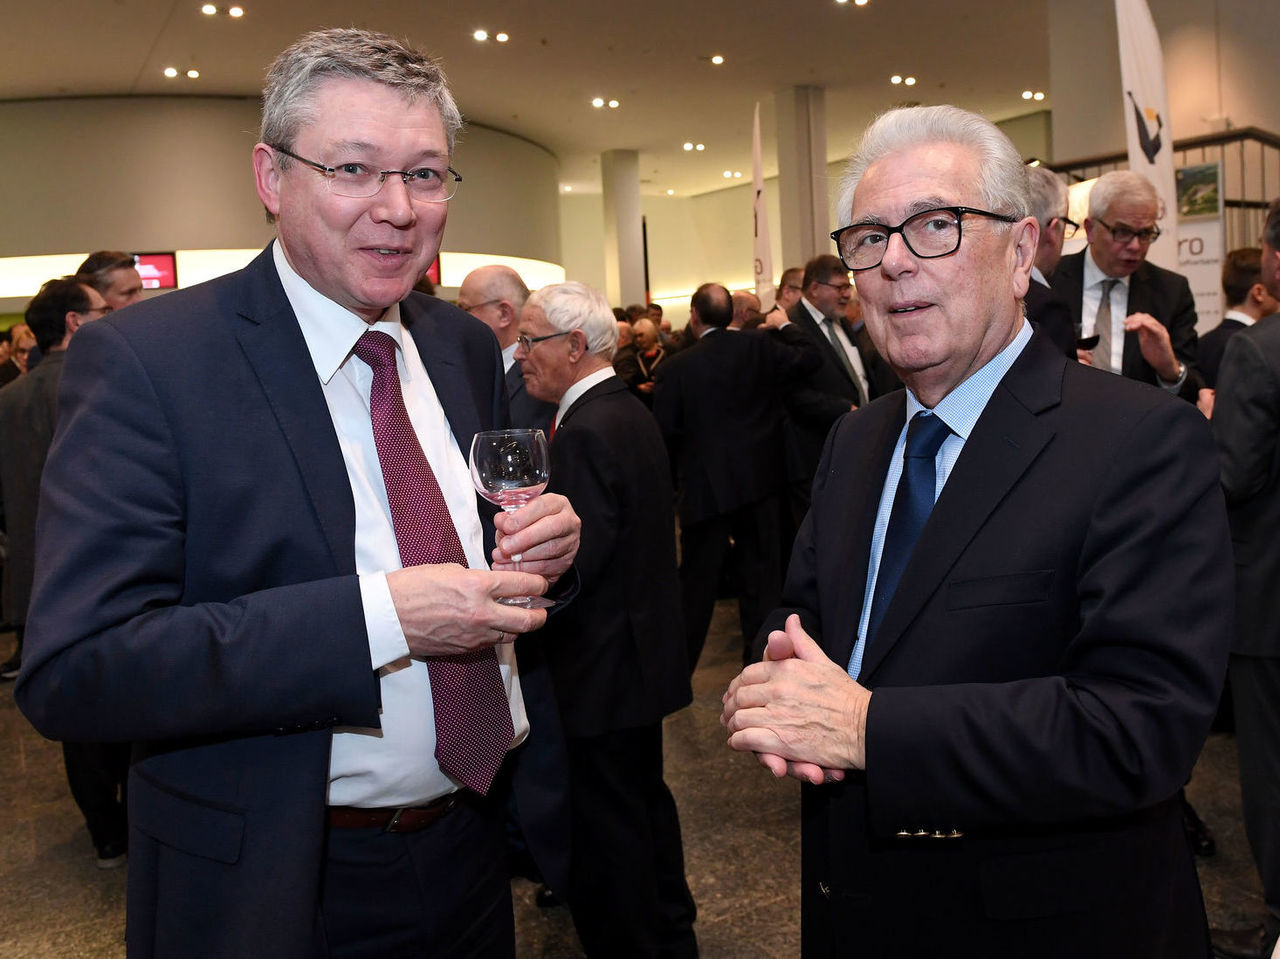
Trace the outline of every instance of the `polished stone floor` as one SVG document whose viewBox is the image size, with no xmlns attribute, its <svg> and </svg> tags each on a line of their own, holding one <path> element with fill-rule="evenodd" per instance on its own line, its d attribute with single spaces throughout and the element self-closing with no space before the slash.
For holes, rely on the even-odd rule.
<svg viewBox="0 0 1280 959">
<path fill-rule="evenodd" d="M 728 751 L 718 719 L 721 693 L 738 668 L 740 649 L 732 603 L 721 602 L 694 682 L 695 704 L 667 720 L 666 731 L 667 778 L 679 806 L 684 835 L 689 883 L 699 907 L 697 930 L 702 955 L 708 959 L 778 959 L 799 955 L 799 788 L 794 782 L 773 780 L 752 758 Z M 85 828 L 66 788 L 59 747 L 38 736 L 15 709 L 10 689 L 0 688 L 0 822 L 0 956 L 11 959 L 123 959 L 125 870 L 98 871 Z M 1228 734 L 1212 734 L 1188 790 L 1195 807 L 1217 833 L 1219 854 L 1198 863 L 1211 925 L 1236 929 L 1261 922 L 1261 894 L 1241 826 L 1234 740 Z M 518 880 L 515 890 L 519 956 L 523 959 L 567 959 L 581 955 L 566 909 L 538 910 L 532 885 Z M 8 655 L 12 637 L 0 635 L 0 660 Z"/>
</svg>

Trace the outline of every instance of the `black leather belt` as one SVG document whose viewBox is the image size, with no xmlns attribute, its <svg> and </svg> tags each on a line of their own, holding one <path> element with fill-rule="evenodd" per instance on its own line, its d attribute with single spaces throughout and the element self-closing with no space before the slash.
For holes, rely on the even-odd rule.
<svg viewBox="0 0 1280 959">
<path fill-rule="evenodd" d="M 439 798 L 424 806 L 391 808 L 369 808 L 345 806 L 327 806 L 328 823 L 331 828 L 379 828 L 392 833 L 411 833 L 427 828 L 452 810 L 460 802 L 457 792 Z"/>
</svg>

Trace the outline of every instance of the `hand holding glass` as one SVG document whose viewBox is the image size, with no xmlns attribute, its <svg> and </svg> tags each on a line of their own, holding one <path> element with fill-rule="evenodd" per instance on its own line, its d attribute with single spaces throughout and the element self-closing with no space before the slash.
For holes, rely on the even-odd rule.
<svg viewBox="0 0 1280 959">
<path fill-rule="evenodd" d="M 478 432 L 473 438 L 469 461 L 473 484 L 481 496 L 508 512 L 512 512 L 527 504 L 544 491 L 549 479 L 549 449 L 545 435 L 541 429 L 510 429 Z M 498 601 L 508 604 L 531 608 L 544 608 L 554 604 L 542 597 L 508 597 Z M 515 570 L 520 571 L 522 555 L 512 555 Z"/>
</svg>

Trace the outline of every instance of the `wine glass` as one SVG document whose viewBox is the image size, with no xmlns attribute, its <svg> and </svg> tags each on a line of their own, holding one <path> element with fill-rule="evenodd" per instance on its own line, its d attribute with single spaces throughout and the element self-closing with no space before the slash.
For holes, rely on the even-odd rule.
<svg viewBox="0 0 1280 959">
<path fill-rule="evenodd" d="M 549 450 L 546 436 L 541 429 L 508 429 L 477 432 L 474 436 L 469 457 L 470 472 L 476 490 L 483 497 L 508 512 L 518 509 L 543 492 L 549 480 Z M 498 600 L 503 603 L 530 608 L 544 608 L 554 604 L 542 597 L 509 597 Z M 522 555 L 514 554 L 512 558 L 516 571 L 520 570 Z"/>
</svg>

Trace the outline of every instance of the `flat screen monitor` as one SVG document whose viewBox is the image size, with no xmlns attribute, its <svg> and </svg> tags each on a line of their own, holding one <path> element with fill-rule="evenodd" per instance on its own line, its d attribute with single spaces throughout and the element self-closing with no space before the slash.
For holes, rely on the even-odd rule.
<svg viewBox="0 0 1280 959">
<path fill-rule="evenodd" d="M 135 262 L 145 290 L 171 290 L 177 288 L 176 263 L 176 255 L 172 252 L 162 252 L 160 253 L 143 253 L 135 254 Z"/>
</svg>

